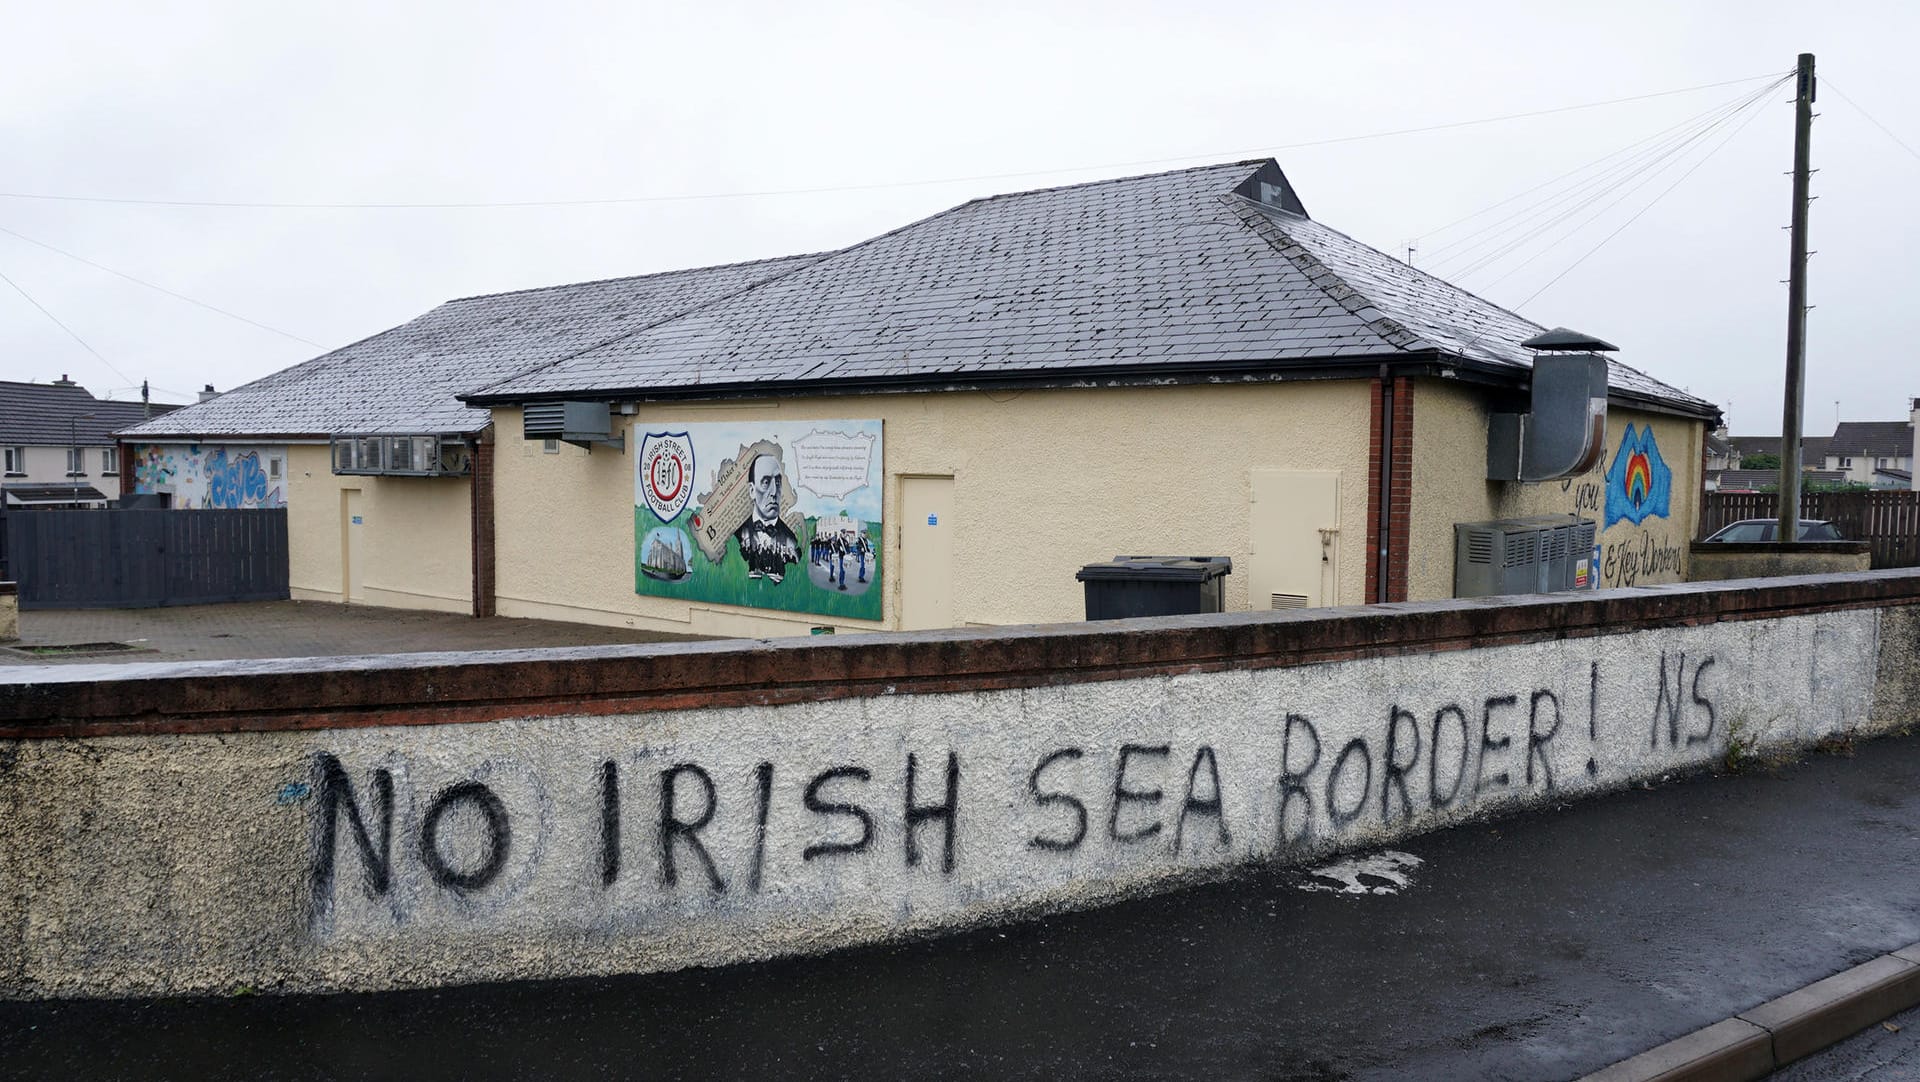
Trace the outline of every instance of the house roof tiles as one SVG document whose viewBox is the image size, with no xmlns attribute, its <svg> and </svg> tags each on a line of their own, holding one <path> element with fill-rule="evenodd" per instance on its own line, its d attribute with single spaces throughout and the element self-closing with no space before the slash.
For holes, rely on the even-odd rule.
<svg viewBox="0 0 1920 1082">
<path fill-rule="evenodd" d="M 463 298 L 450 301 L 405 324 L 279 372 L 172 415 L 133 427 L 127 437 L 372 434 L 413 432 L 443 434 L 475 433 L 490 423 L 487 410 L 468 407 L 454 397 L 458 391 L 532 369 L 639 327 L 660 321 L 817 257 L 805 255 L 776 259 Z"/>
<path fill-rule="evenodd" d="M 182 406 L 96 399 L 85 387 L 70 383 L 33 383 L 0 380 L 0 445 L 69 446 L 97 446 L 114 444 L 114 431 L 143 420 L 149 411 L 157 417 L 178 410 Z"/>
</svg>

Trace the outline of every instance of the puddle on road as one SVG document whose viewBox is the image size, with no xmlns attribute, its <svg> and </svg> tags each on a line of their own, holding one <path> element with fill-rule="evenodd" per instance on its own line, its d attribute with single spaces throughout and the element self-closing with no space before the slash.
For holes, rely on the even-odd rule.
<svg viewBox="0 0 1920 1082">
<path fill-rule="evenodd" d="M 1349 894 L 1395 894 L 1413 884 L 1413 871 L 1424 863 L 1421 858 L 1401 851 L 1384 850 L 1369 855 L 1341 860 L 1306 870 L 1307 881 L 1300 883 L 1301 890 L 1335 892 Z"/>
</svg>

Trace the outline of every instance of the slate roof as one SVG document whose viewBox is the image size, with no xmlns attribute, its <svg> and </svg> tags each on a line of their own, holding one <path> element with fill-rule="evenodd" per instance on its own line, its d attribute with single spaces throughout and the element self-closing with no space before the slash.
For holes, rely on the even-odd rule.
<svg viewBox="0 0 1920 1082">
<path fill-rule="evenodd" d="M 1728 441 L 1740 456 L 1763 453 L 1777 455 L 1780 451 L 1781 437 L 1776 436 L 1728 436 Z M 1830 437 L 1809 437 L 1801 439 L 1803 465 L 1823 465 L 1831 441 Z"/>
<path fill-rule="evenodd" d="M 407 323 L 232 390 L 216 398 L 121 433 L 126 438 L 284 436 L 396 433 L 469 434 L 489 424 L 488 411 L 465 406 L 454 393 L 532 368 L 727 295 L 763 279 L 820 258 L 804 255 L 752 262 L 464 298 L 450 301 Z"/>
<path fill-rule="evenodd" d="M 1843 422 L 1838 424 L 1827 453 L 1847 456 L 1906 455 L 1914 452 L 1914 430 L 1909 420 L 1876 422 Z"/>
<path fill-rule="evenodd" d="M 1736 470 L 1710 471 L 1706 477 L 1717 480 L 1719 491 L 1756 491 L 1769 486 L 1778 487 L 1780 471 L 1772 469 L 1758 470 Z M 1807 480 L 1831 483 L 1843 482 L 1846 478 L 1846 471 L 1807 470 L 1801 475 Z"/>
<path fill-rule="evenodd" d="M 88 390 L 76 384 L 32 383 L 0 380 L 0 445 L 68 446 L 75 442 L 82 446 L 111 446 L 114 442 L 113 432 L 144 419 L 142 403 L 96 399 Z M 183 408 L 177 405 L 152 404 L 150 408 L 155 417 Z"/>
<path fill-rule="evenodd" d="M 104 502 L 108 497 L 93 485 L 75 483 L 71 484 L 48 484 L 17 484 L 0 486 L 0 496 L 10 503 L 25 505 L 35 504 Z"/>
<path fill-rule="evenodd" d="M 1533 353 L 1518 344 L 1545 329 L 1308 218 L 1273 160 L 1254 160 L 979 199 L 803 265 L 689 313 L 463 396 L 478 405 L 570 396 L 903 386 L 934 381 L 1125 372 L 1150 375 L 1356 364 L 1425 355 L 1508 381 L 1524 379 Z M 1619 363 L 1609 363 L 1614 393 L 1705 417 L 1717 408 Z"/>
</svg>

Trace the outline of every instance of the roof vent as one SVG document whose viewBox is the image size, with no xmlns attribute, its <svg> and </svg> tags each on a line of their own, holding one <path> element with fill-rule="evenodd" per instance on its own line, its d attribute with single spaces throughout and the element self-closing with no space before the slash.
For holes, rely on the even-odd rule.
<svg viewBox="0 0 1920 1082">
<path fill-rule="evenodd" d="M 1284 175 L 1275 162 L 1269 160 L 1235 189 L 1235 193 L 1260 204 L 1303 217 L 1308 217 L 1306 210 Z"/>
<path fill-rule="evenodd" d="M 1619 348 L 1602 340 L 1563 328 L 1556 328 L 1521 344 L 1538 352 L 1533 363 L 1530 412 L 1523 414 L 1495 414 L 1490 417 L 1487 476 L 1491 480 L 1539 482 L 1575 476 L 1589 471 L 1600 459 L 1605 439 L 1608 379 L 1607 360 L 1598 353 Z"/>
<path fill-rule="evenodd" d="M 52 382 L 51 386 L 64 387 L 72 387 L 78 385 L 69 378 L 68 374 L 63 373 L 60 379 Z"/>
</svg>

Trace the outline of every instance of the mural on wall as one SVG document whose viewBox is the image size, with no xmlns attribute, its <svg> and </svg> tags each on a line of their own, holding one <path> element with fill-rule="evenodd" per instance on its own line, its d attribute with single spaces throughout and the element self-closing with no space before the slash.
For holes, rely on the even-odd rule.
<svg viewBox="0 0 1920 1082">
<path fill-rule="evenodd" d="M 1604 533 L 1601 584 L 1607 586 L 1630 586 L 1647 581 L 1665 581 L 1678 577 L 1684 569 L 1684 540 L 1653 531 L 1651 519 L 1669 519 L 1672 489 L 1672 470 L 1663 459 L 1652 424 L 1637 427 L 1629 421 L 1604 478 Z"/>
<path fill-rule="evenodd" d="M 882 422 L 878 420 L 724 422 L 635 428 L 635 591 L 640 594 L 869 620 L 880 620 Z"/>
<path fill-rule="evenodd" d="M 263 451 L 192 444 L 148 444 L 135 446 L 134 477 L 136 493 L 171 493 L 173 508 L 214 509 L 285 507 L 284 488 L 276 467 L 283 459 L 277 449 Z"/>
<path fill-rule="evenodd" d="M 1624 520 L 1638 525 L 1650 516 L 1667 517 L 1669 513 L 1672 473 L 1663 459 L 1651 424 L 1637 430 L 1634 424 L 1627 423 L 1624 435 L 1606 475 L 1606 499 L 1604 529 Z"/>
</svg>

